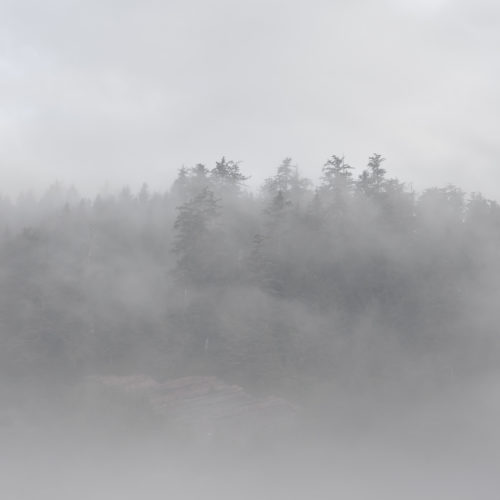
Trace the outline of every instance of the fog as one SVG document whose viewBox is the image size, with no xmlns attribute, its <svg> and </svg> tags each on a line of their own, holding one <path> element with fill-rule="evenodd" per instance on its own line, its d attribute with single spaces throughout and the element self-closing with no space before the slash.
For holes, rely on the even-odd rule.
<svg viewBox="0 0 500 500">
<path fill-rule="evenodd" d="M 500 220 L 498 158 L 498 53 L 500 8 L 491 0 L 411 0 L 215 1 L 0 0 L 0 431 L 0 498 L 13 499 L 317 499 L 497 499 L 500 464 L 500 341 L 498 334 Z"/>
<path fill-rule="evenodd" d="M 139 190 L 110 190 L 90 198 L 57 183 L 39 196 L 24 195 L 13 201 L 3 197 L 1 209 L 1 468 L 1 492 L 7 498 L 335 498 L 494 498 L 498 489 L 499 343 L 497 332 L 500 225 L 500 207 L 496 202 L 454 186 L 430 187 L 418 192 L 391 175 L 390 162 L 375 153 L 358 169 L 341 156 L 326 157 L 314 183 L 303 175 L 290 157 L 282 160 L 257 190 L 248 188 L 248 175 L 239 163 L 223 157 L 211 164 L 182 168 L 167 191 L 145 185 Z"/>
<path fill-rule="evenodd" d="M 491 0 L 406 0 L 298 1 L 172 1 L 116 2 L 112 0 L 62 1 L 4 0 L 0 1 L 0 111 L 2 190 L 11 194 L 32 189 L 44 190 L 53 181 L 76 185 L 87 194 L 94 193 L 108 182 L 117 189 L 126 184 L 138 189 L 143 181 L 165 189 L 173 181 L 177 168 L 226 156 L 242 161 L 256 188 L 283 157 L 291 154 L 311 178 L 331 151 L 347 155 L 358 166 L 375 150 L 391 159 L 395 174 L 421 189 L 450 182 L 497 198 L 498 74 L 499 6 Z"/>
</svg>

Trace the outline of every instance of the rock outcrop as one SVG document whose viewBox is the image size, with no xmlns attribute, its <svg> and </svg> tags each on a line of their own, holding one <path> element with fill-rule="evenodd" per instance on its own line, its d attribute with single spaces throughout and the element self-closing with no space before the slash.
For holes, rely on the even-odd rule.
<svg viewBox="0 0 500 500">
<path fill-rule="evenodd" d="M 95 376 L 87 377 L 87 382 L 101 398 L 119 398 L 122 403 L 130 402 L 130 407 L 142 407 L 145 411 L 175 430 L 186 434 L 197 441 L 231 444 L 247 446 L 252 443 L 271 439 L 276 440 L 292 432 L 297 423 L 297 408 L 283 398 L 273 397 L 257 397 L 250 394 L 238 385 L 229 384 L 213 376 L 192 376 L 169 380 L 161 383 L 145 375 L 131 376 Z"/>
</svg>

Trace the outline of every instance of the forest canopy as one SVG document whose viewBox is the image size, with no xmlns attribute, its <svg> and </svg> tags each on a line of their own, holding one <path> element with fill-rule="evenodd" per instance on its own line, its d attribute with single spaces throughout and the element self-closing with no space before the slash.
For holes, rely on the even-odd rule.
<svg viewBox="0 0 500 500">
<path fill-rule="evenodd" d="M 55 184 L 40 197 L 22 195 L 14 202 L 4 198 L 0 201 L 0 372 L 3 380 L 39 384 L 69 383 L 91 373 L 146 373 L 161 379 L 192 374 L 213 374 L 259 391 L 271 388 L 292 397 L 327 393 L 335 385 L 368 385 L 403 379 L 449 381 L 458 373 L 473 374 L 492 369 L 498 360 L 497 311 L 500 270 L 500 205 L 478 193 L 467 194 L 456 186 L 432 187 L 418 193 L 388 173 L 384 157 L 374 153 L 360 172 L 335 154 L 325 161 L 317 184 L 304 177 L 290 158 L 285 158 L 257 192 L 249 191 L 240 163 L 223 158 L 212 167 L 201 164 L 181 169 L 171 188 L 162 192 L 145 185 L 136 193 L 128 188 L 87 199 L 74 189 Z"/>
</svg>

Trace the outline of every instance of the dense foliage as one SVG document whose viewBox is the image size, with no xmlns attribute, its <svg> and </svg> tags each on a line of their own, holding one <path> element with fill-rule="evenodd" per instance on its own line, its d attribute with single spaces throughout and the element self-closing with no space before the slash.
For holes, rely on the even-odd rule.
<svg viewBox="0 0 500 500">
<path fill-rule="evenodd" d="M 239 164 L 223 158 L 212 170 L 203 165 L 181 169 L 169 192 L 151 192 L 145 184 L 137 194 L 127 189 L 90 200 L 81 198 L 75 190 L 55 185 L 39 199 L 26 195 L 13 202 L 4 199 L 0 206 L 0 368 L 2 379 L 51 384 L 58 380 L 71 381 L 90 373 L 150 373 L 158 378 L 208 372 L 262 391 L 271 387 L 291 395 L 326 394 L 333 385 L 351 385 L 420 377 L 433 381 L 453 378 L 457 371 L 472 373 L 492 367 L 497 359 L 497 307 L 500 270 L 500 210 L 498 204 L 477 194 L 468 195 L 454 186 L 428 189 L 419 195 L 387 174 L 383 157 L 374 154 L 360 175 L 341 157 L 333 156 L 324 164 L 319 186 L 301 176 L 291 160 L 286 158 L 257 194 L 247 190 Z"/>
</svg>

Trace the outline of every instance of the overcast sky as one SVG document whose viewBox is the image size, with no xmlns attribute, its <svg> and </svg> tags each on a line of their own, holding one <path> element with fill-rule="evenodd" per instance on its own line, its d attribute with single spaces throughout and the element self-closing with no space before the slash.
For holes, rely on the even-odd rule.
<svg viewBox="0 0 500 500">
<path fill-rule="evenodd" d="M 0 0 L 0 191 L 14 193 L 21 189 L 43 187 L 56 180 L 92 191 L 108 183 L 112 186 L 148 184 L 161 190 L 171 182 L 180 166 L 203 162 L 210 166 L 222 155 L 242 162 L 242 168 L 256 183 L 271 173 L 284 156 L 291 156 L 306 176 L 316 177 L 329 154 L 345 154 L 352 165 L 362 167 L 371 153 L 378 152 L 386 156 L 389 173 L 418 187 L 455 183 L 467 190 L 480 190 L 489 196 L 500 198 L 500 2 L 483 0 L 169 0 Z"/>
</svg>

